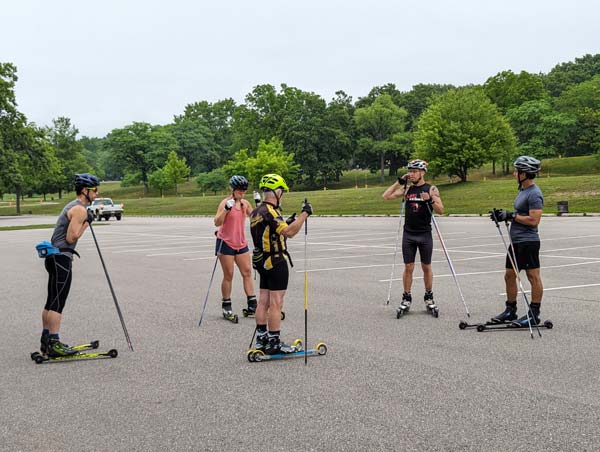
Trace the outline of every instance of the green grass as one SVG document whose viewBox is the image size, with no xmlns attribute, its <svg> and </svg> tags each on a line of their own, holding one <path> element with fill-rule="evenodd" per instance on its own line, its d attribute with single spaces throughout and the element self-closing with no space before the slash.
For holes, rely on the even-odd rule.
<svg viewBox="0 0 600 452">
<path fill-rule="evenodd" d="M 19 230 L 40 229 L 50 229 L 55 227 L 55 224 L 36 224 L 38 225 L 34 225 L 12 226 L 6 226 L 0 227 L 0 231 L 10 231 Z"/>
<path fill-rule="evenodd" d="M 397 178 L 386 176 L 383 184 L 378 174 L 357 170 L 345 172 L 339 182 L 328 185 L 327 190 L 294 191 L 285 195 L 283 203 L 286 214 L 298 210 L 302 200 L 307 197 L 314 206 L 315 214 L 328 215 L 345 215 L 398 214 L 399 202 L 385 202 L 380 195 Z M 580 213 L 600 212 L 600 159 L 596 156 L 577 157 L 543 160 L 543 170 L 536 182 L 545 194 L 545 213 L 556 213 L 556 202 L 569 201 L 569 212 Z M 119 182 L 106 182 L 101 185 L 101 194 L 125 205 L 125 215 L 214 215 L 217 205 L 226 193 L 204 195 L 193 180 L 178 186 L 179 196 L 175 196 L 173 190 L 163 199 L 154 191 L 144 195 L 142 186 L 122 188 Z M 491 164 L 469 173 L 469 183 L 453 183 L 446 177 L 439 177 L 430 181 L 439 186 L 446 214 L 484 214 L 492 207 L 511 207 L 516 193 L 516 184 L 511 174 L 504 175 L 498 170 L 496 175 L 492 175 Z M 47 195 L 48 202 L 40 202 L 40 197 L 26 198 L 21 209 L 24 214 L 58 214 L 64 205 L 75 196 L 70 192 L 59 201 L 57 195 Z M 14 198 L 7 195 L 0 201 L 0 215 L 15 215 Z M 250 194 L 246 197 L 253 204 Z"/>
<path fill-rule="evenodd" d="M 381 196 L 385 188 L 381 186 L 365 188 L 351 188 L 335 190 L 322 190 L 306 192 L 292 192 L 285 195 L 282 204 L 287 215 L 299 210 L 302 201 L 306 196 L 314 206 L 315 214 L 326 215 L 366 215 L 383 214 L 394 215 L 398 213 L 399 205 L 398 201 L 384 201 Z M 488 180 L 463 183 L 442 183 L 438 185 L 445 207 L 445 214 L 485 214 L 492 208 L 510 208 L 517 192 L 516 182 L 512 179 Z M 600 212 L 600 177 L 591 175 L 574 177 L 542 177 L 535 180 L 545 195 L 545 213 L 557 213 L 556 202 L 565 200 L 569 201 L 569 212 Z M 125 215 L 214 215 L 218 204 L 224 195 L 212 196 L 114 199 L 125 204 Z M 72 197 L 68 197 L 55 204 L 34 204 L 24 208 L 24 212 L 30 211 L 35 214 L 58 214 L 62 208 Z M 14 214 L 14 207 L 0 207 L 0 214 L 9 215 Z M 252 202 L 249 194 L 246 198 Z"/>
</svg>

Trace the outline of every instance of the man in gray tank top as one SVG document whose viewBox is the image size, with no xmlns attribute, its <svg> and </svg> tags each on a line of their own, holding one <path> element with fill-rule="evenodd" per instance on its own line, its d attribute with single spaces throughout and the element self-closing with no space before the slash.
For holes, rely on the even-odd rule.
<svg viewBox="0 0 600 452">
<path fill-rule="evenodd" d="M 52 254 L 45 258 L 45 267 L 49 275 L 47 300 L 42 313 L 43 328 L 40 349 L 42 353 L 52 357 L 72 355 L 77 352 L 60 342 L 59 334 L 62 314 L 70 288 L 72 276 L 72 264 L 73 254 L 78 254 L 75 250 L 78 241 L 93 220 L 93 214 L 85 208 L 96 198 L 100 181 L 96 176 L 87 173 L 83 174 L 76 174 L 74 182 L 77 198 L 66 205 L 59 216 L 51 240 L 52 245 L 60 250 L 60 254 Z"/>
<path fill-rule="evenodd" d="M 510 237 L 516 258 L 515 264 L 518 271 L 524 269 L 531 286 L 530 314 L 517 319 L 517 295 L 518 291 L 516 275 L 508 255 L 505 264 L 505 278 L 507 298 L 505 310 L 491 320 L 496 323 L 513 322 L 516 326 L 528 327 L 528 316 L 533 324 L 539 324 L 540 309 L 543 293 L 543 285 L 541 280 L 539 255 L 540 245 L 540 238 L 538 232 L 538 226 L 541 220 L 544 201 L 540 188 L 533 181 L 541 169 L 541 162 L 533 157 L 521 156 L 514 163 L 515 170 L 513 174 L 519 185 L 519 192 L 514 201 L 514 211 L 502 210 L 495 210 L 492 214 L 499 221 L 511 221 L 510 232 Z"/>
</svg>

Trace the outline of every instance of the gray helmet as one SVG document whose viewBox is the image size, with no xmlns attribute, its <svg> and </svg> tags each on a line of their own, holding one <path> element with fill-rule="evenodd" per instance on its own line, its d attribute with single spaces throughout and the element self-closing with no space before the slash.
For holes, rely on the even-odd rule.
<svg viewBox="0 0 600 452">
<path fill-rule="evenodd" d="M 520 156 L 514 161 L 514 166 L 519 172 L 523 172 L 533 174 L 537 174 L 541 169 L 541 163 L 539 160 L 529 156 Z"/>
<path fill-rule="evenodd" d="M 248 180 L 243 176 L 235 175 L 230 178 L 229 185 L 235 190 L 244 190 L 244 191 L 248 189 Z"/>
<path fill-rule="evenodd" d="M 427 172 L 427 168 L 428 164 L 425 160 L 416 159 L 410 161 L 407 166 L 408 169 L 415 169 L 422 170 L 426 172 Z"/>
<path fill-rule="evenodd" d="M 100 179 L 97 177 L 89 173 L 83 173 L 79 174 L 75 174 L 74 179 L 74 184 L 76 191 L 84 188 L 94 188 L 100 186 Z"/>
</svg>

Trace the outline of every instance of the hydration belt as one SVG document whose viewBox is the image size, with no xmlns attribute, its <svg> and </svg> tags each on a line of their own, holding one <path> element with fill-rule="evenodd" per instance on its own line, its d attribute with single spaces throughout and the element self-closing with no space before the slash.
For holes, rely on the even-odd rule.
<svg viewBox="0 0 600 452">
<path fill-rule="evenodd" d="M 43 241 L 35 245 L 37 251 L 40 258 L 46 258 L 53 255 L 59 255 L 65 252 L 69 252 L 79 257 L 80 257 L 79 253 L 75 249 L 67 247 L 57 247 L 53 246 L 51 242 L 47 241 Z"/>
</svg>

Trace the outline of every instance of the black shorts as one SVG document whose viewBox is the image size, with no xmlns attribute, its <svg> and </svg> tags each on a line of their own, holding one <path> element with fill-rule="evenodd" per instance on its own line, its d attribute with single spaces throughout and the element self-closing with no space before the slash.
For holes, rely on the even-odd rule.
<svg viewBox="0 0 600 452">
<path fill-rule="evenodd" d="M 405 264 L 414 263 L 417 250 L 418 248 L 421 264 L 431 265 L 433 248 L 433 240 L 431 232 L 417 233 L 412 233 L 404 231 L 402 239 L 402 247 L 403 259 Z"/>
<path fill-rule="evenodd" d="M 266 270 L 261 264 L 257 270 L 260 276 L 260 289 L 275 290 L 287 290 L 289 275 L 287 260 L 276 265 L 271 270 Z"/>
<path fill-rule="evenodd" d="M 45 258 L 45 267 L 49 275 L 47 288 L 48 292 L 46 303 L 44 309 L 50 311 L 54 311 L 58 313 L 62 313 L 64 307 L 70 290 L 72 275 L 72 258 L 65 255 L 53 255 Z"/>
<path fill-rule="evenodd" d="M 516 263 L 518 270 L 526 270 L 540 268 L 540 262 L 539 257 L 540 245 L 540 241 L 526 241 L 528 242 L 513 243 L 516 256 Z M 513 269 L 508 253 L 506 257 L 505 267 L 508 269 Z M 511 253 L 511 246 L 509 246 L 509 253 Z"/>
</svg>

